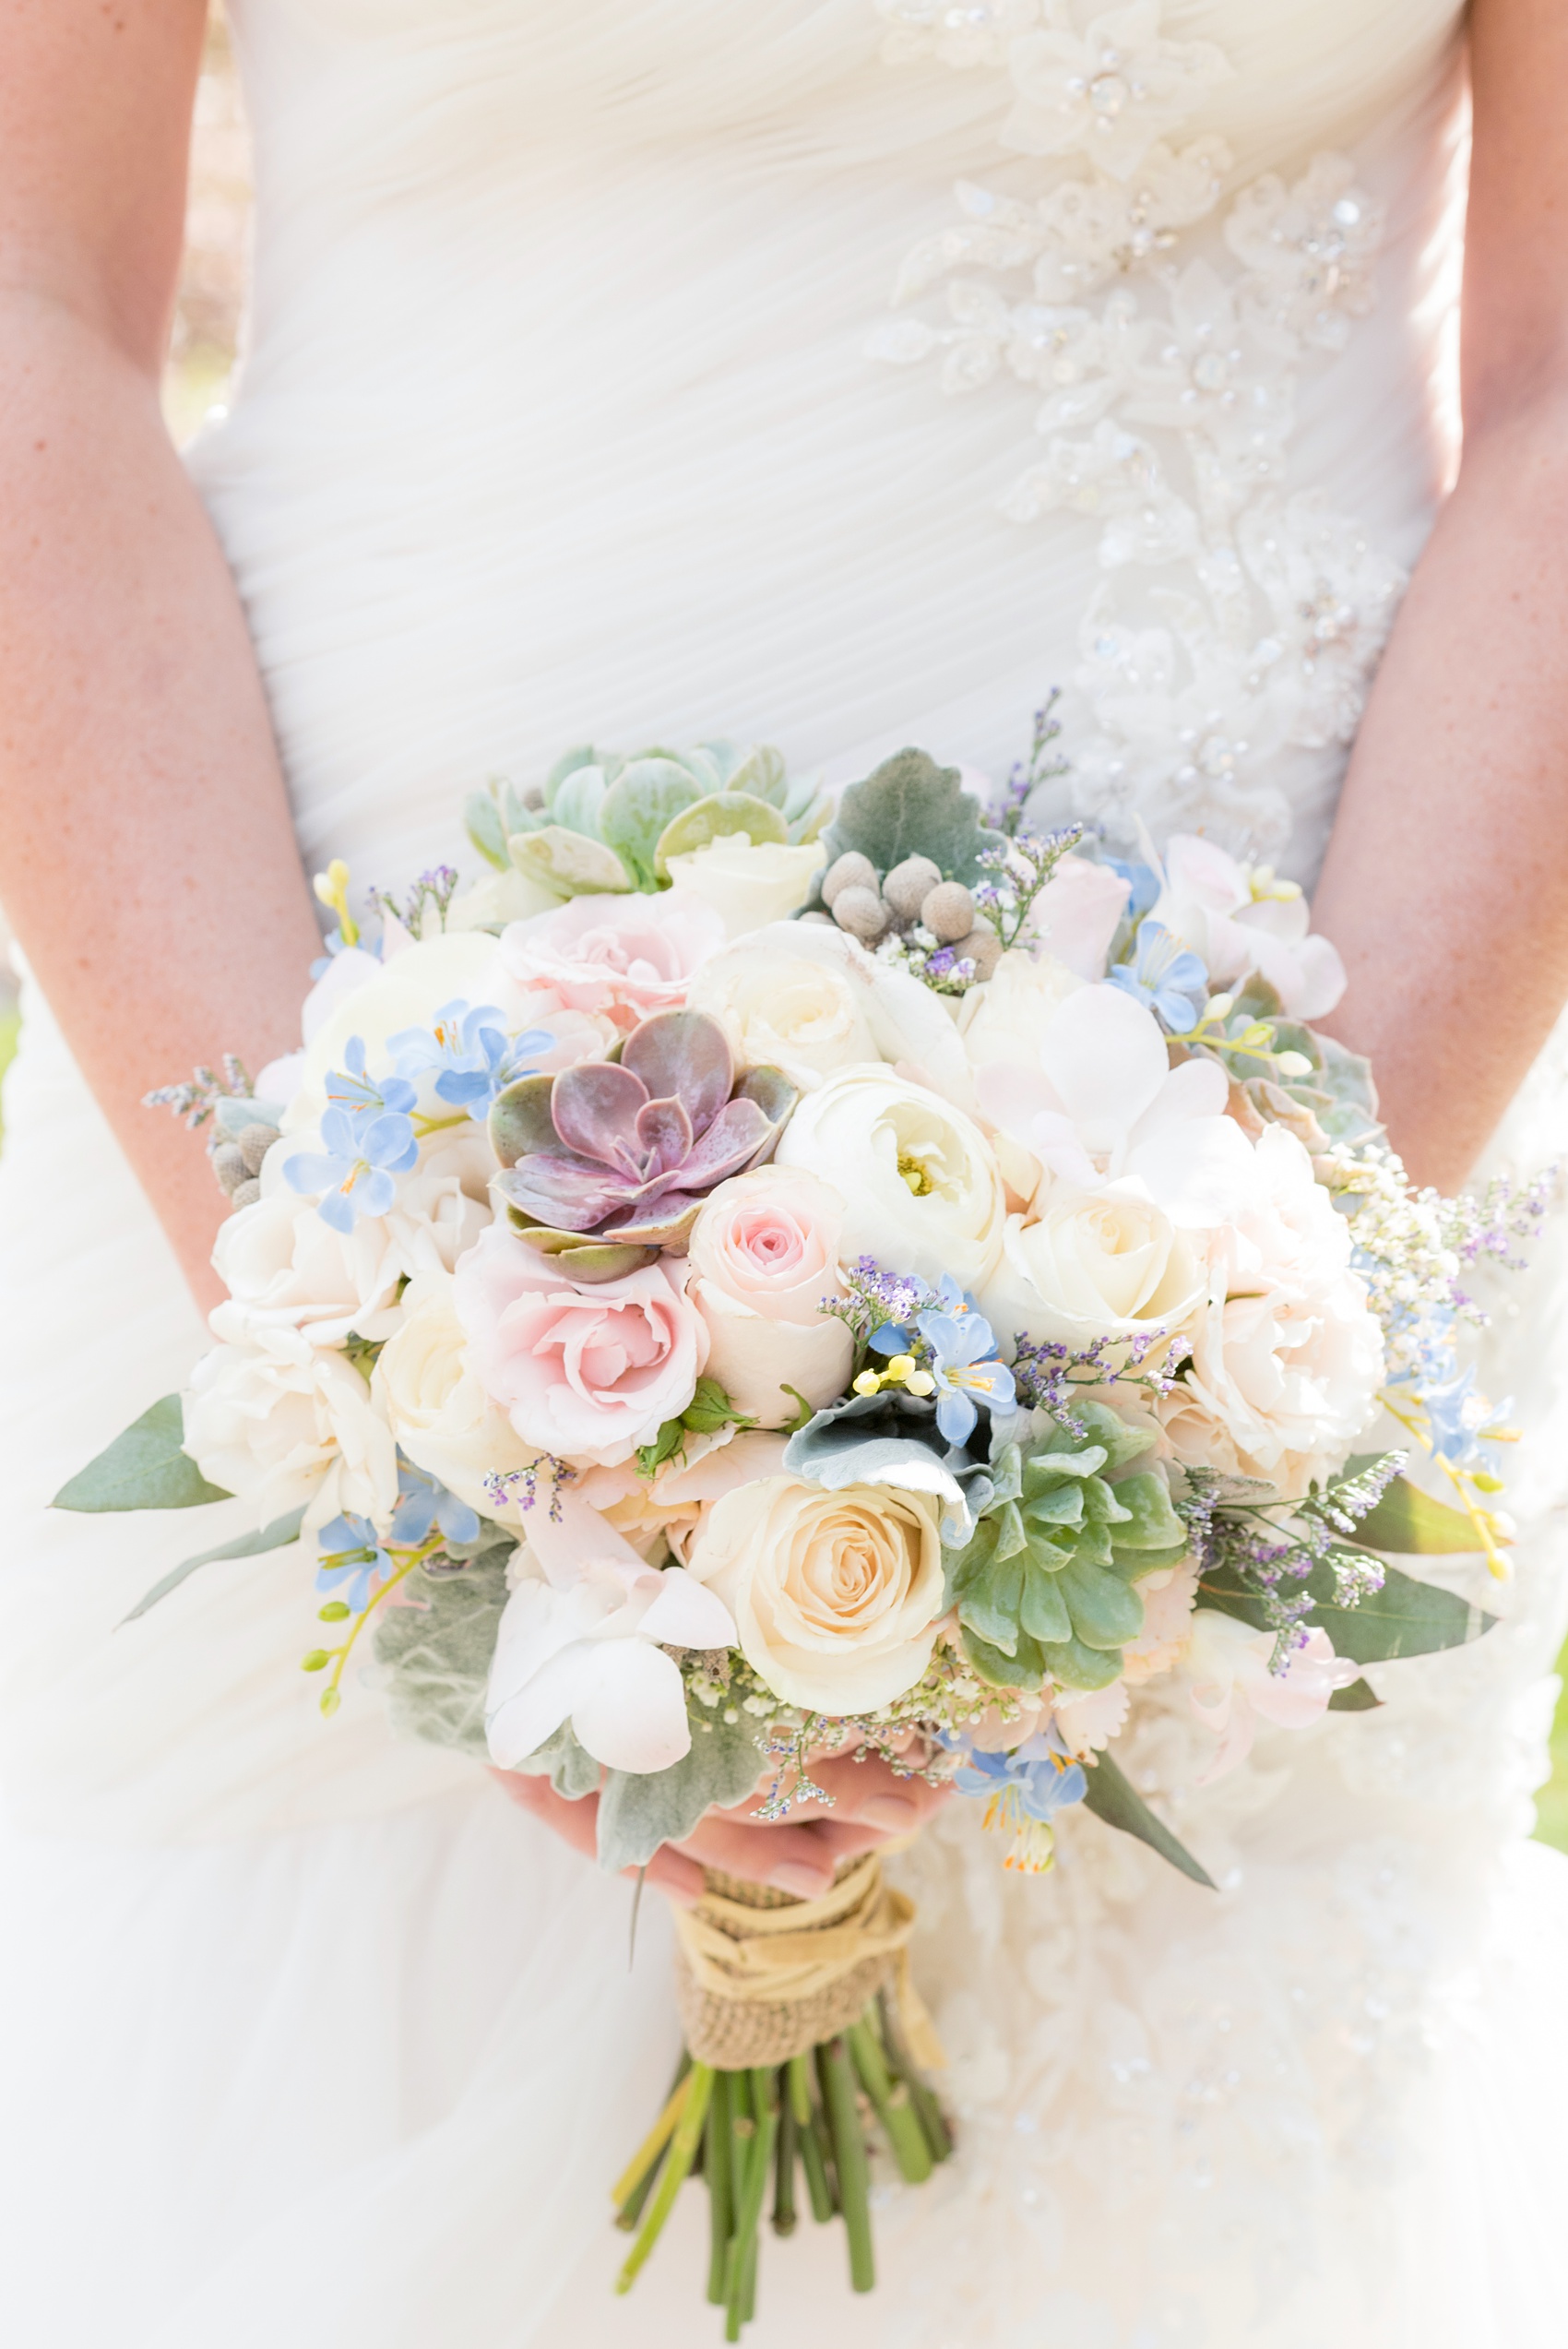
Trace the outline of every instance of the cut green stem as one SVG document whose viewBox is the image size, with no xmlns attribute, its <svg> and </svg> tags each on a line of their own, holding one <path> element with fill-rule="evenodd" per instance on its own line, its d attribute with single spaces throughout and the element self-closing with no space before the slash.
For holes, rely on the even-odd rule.
<svg viewBox="0 0 1568 2349">
<path fill-rule="evenodd" d="M 689 2172 L 704 2128 L 714 2076 L 712 2067 L 695 2062 L 687 2081 L 683 2103 L 653 2200 L 616 2281 L 618 2295 L 629 2291 L 664 2226 L 680 2188 Z"/>
<path fill-rule="evenodd" d="M 880 2037 L 868 2017 L 849 2026 L 847 2036 L 856 2072 L 871 2099 L 900 2173 L 907 2183 L 919 2184 L 930 2176 L 933 2164 L 926 2135 L 905 2081 L 891 2078 Z"/>
<path fill-rule="evenodd" d="M 782 2237 L 793 2233 L 796 2225 L 795 2177 L 799 2133 L 794 2110 L 785 2080 L 779 2079 L 779 2110 L 772 2224 L 775 2233 Z"/>
<path fill-rule="evenodd" d="M 753 2114 L 749 2138 L 745 2146 L 743 2173 L 734 2180 L 735 2216 L 726 2265 L 726 2342 L 737 2342 L 746 2317 L 748 2299 L 754 2302 L 756 2238 L 771 2169 L 779 2116 L 773 2071 L 757 2069 L 747 2075 Z"/>
<path fill-rule="evenodd" d="M 733 2213 L 730 2075 L 721 2071 L 715 2074 L 706 2128 L 707 2180 L 710 2198 L 710 2258 L 707 2296 L 713 2305 L 723 2306 L 726 2260 Z"/>
<path fill-rule="evenodd" d="M 874 2287 L 875 2272 L 869 2209 L 869 2179 L 865 2142 L 856 2096 L 854 2079 L 846 2042 L 841 2035 L 819 2046 L 816 2052 L 823 2098 L 830 2133 L 840 2202 L 849 2239 L 851 2288 L 865 2293 Z"/>
</svg>

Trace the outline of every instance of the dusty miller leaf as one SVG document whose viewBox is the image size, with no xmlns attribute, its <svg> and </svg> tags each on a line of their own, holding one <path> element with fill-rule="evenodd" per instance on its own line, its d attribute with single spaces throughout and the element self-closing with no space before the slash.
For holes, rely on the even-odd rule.
<svg viewBox="0 0 1568 2349">
<path fill-rule="evenodd" d="M 646 1865 L 661 1844 L 684 1839 L 709 1808 L 736 1806 L 754 1791 L 765 1771 L 766 1758 L 756 1723 L 745 1714 L 732 1725 L 693 1705 L 693 1745 L 687 1756 L 662 1771 L 642 1774 L 612 1771 L 606 1772 L 598 1816 L 598 1854 L 600 1866 L 612 1873 Z"/>
</svg>

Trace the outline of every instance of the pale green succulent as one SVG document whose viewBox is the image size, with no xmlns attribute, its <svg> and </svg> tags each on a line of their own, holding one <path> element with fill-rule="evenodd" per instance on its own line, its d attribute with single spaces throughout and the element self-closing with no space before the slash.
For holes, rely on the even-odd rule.
<svg viewBox="0 0 1568 2349">
<path fill-rule="evenodd" d="M 681 753 L 656 747 L 628 759 L 585 745 L 570 751 L 552 769 L 534 805 L 504 782 L 469 797 L 465 816 L 474 846 L 500 871 L 512 865 L 565 898 L 586 892 L 653 891 L 670 882 L 669 857 L 697 850 L 722 834 L 744 832 L 753 842 L 802 843 L 814 840 L 832 809 L 831 798 L 812 781 L 788 778 L 782 755 L 767 745 L 742 750 L 718 741 Z"/>
</svg>

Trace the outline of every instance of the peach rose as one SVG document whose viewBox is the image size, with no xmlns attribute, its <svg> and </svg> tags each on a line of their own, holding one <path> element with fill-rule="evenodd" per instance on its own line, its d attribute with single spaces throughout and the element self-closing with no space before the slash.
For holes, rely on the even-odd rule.
<svg viewBox="0 0 1568 2349">
<path fill-rule="evenodd" d="M 616 1281 L 581 1287 L 503 1226 L 488 1230 L 456 1269 L 453 1303 L 469 1341 L 469 1360 L 486 1392 L 502 1407 L 523 1443 L 562 1458 L 610 1466 L 623 1462 L 690 1403 L 708 1353 L 707 1325 L 683 1295 L 684 1267 L 667 1258 Z"/>
<path fill-rule="evenodd" d="M 796 1415 L 800 1396 L 818 1408 L 844 1393 L 852 1363 L 853 1342 L 845 1324 L 818 1311 L 822 1300 L 844 1294 L 837 1261 L 844 1202 L 833 1186 L 804 1170 L 766 1165 L 717 1186 L 700 1210 L 690 1237 L 688 1298 L 702 1316 L 710 1336 L 707 1372 L 722 1386 L 738 1410 L 766 1425 L 783 1425 Z"/>
</svg>

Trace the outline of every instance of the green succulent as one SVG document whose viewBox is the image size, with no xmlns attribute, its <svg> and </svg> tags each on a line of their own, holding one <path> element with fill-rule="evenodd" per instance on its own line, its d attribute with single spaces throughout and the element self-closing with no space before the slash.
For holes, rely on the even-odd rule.
<svg viewBox="0 0 1568 2349">
<path fill-rule="evenodd" d="M 816 838 L 832 803 L 810 780 L 789 780 L 781 754 L 767 745 L 738 750 L 734 745 L 715 741 L 681 753 L 656 747 L 628 759 L 584 745 L 565 754 L 550 772 L 536 804 L 529 804 L 506 782 L 471 795 L 466 811 L 469 838 L 492 864 L 504 871 L 511 864 L 566 897 L 590 891 L 653 891 L 670 882 L 669 856 L 693 852 L 722 834 L 744 830 L 752 841 L 802 843 Z"/>
<path fill-rule="evenodd" d="M 1152 1469 L 1122 1473 L 1154 1439 L 1151 1433 L 1130 1426 L 1106 1405 L 1087 1401 L 1074 1403 L 1075 1428 L 1053 1423 L 1044 1439 L 1005 1444 L 992 1464 L 996 1487 L 968 1544 L 947 1556 L 948 1603 L 956 1607 L 966 1653 L 979 1675 L 995 1686 L 1034 1688 L 1045 1678 L 1085 1691 L 1108 1686 L 1122 1670 L 1122 1651 L 1143 1629 L 1144 1604 L 1134 1585 L 1146 1575 L 1179 1561 L 1188 1545 L 1162 1474 Z"/>
</svg>

